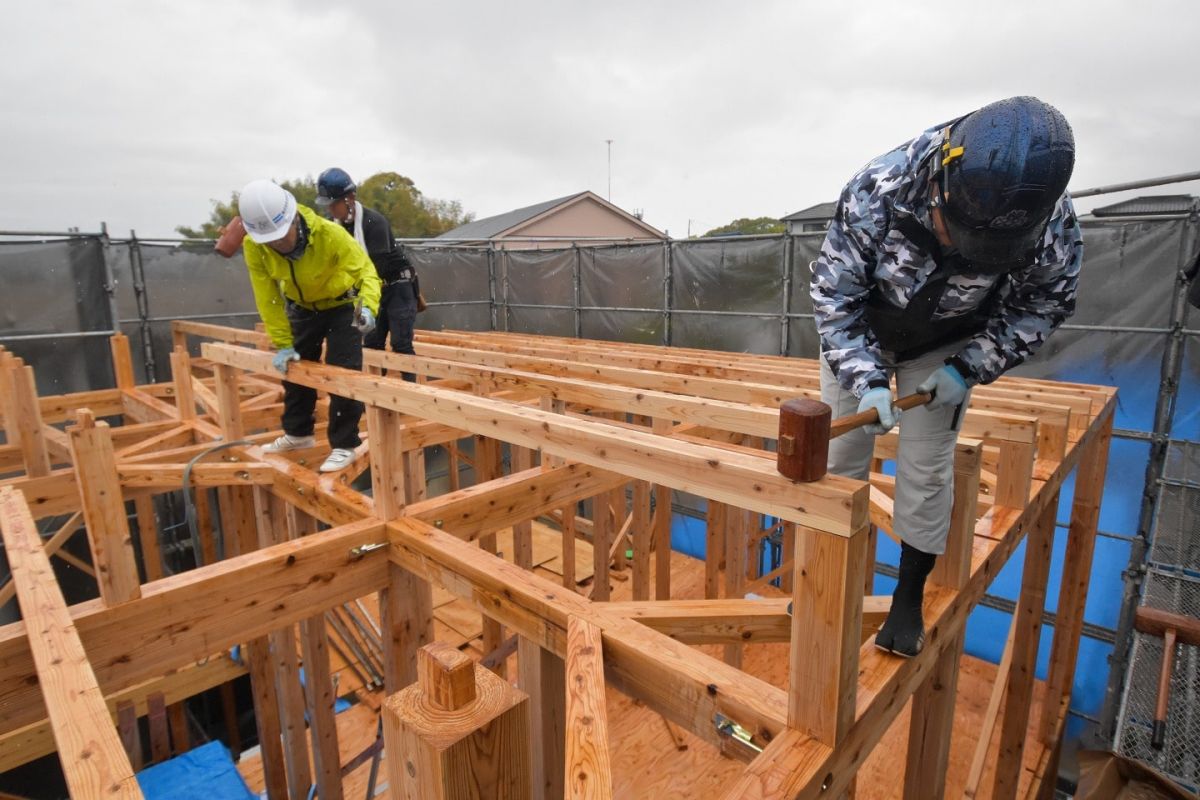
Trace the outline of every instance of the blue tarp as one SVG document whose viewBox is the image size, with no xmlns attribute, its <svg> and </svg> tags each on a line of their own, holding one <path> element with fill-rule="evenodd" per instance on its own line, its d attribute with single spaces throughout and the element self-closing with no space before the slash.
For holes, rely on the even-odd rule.
<svg viewBox="0 0 1200 800">
<path fill-rule="evenodd" d="M 174 758 L 147 768 L 137 774 L 138 783 L 147 800 L 210 800 L 215 797 L 224 800 L 256 800 L 256 796 L 248 788 L 237 769 L 227 748 L 220 741 L 213 741 Z"/>
</svg>

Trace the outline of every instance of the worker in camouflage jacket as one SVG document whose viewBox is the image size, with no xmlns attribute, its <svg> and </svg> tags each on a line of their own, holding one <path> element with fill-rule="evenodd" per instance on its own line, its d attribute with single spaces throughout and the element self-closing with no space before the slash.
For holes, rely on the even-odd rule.
<svg viewBox="0 0 1200 800">
<path fill-rule="evenodd" d="M 1061 112 L 1034 97 L 1018 97 L 998 102 L 931 129 L 867 164 L 844 188 L 820 254 L 812 268 L 811 296 L 822 349 L 821 372 L 822 399 L 839 415 L 875 409 L 880 422 L 831 441 L 829 471 L 866 480 L 873 455 L 873 437 L 899 425 L 894 527 L 902 542 L 899 577 L 889 616 L 875 639 L 878 647 L 906 656 L 919 654 L 925 637 L 921 606 L 926 578 L 945 546 L 953 497 L 953 449 L 972 386 L 989 383 L 1033 354 L 1073 311 L 1082 255 L 1080 228 L 1066 187 L 1074 164 L 1074 136 Z M 889 386 L 894 377 L 899 397 L 919 391 L 934 395 L 929 404 L 905 412 L 902 423 Z"/>
</svg>

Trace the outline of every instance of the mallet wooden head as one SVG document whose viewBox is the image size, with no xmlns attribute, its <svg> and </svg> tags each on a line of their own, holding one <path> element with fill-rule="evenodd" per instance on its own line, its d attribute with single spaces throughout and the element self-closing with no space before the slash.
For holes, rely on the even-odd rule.
<svg viewBox="0 0 1200 800">
<path fill-rule="evenodd" d="M 819 401 L 803 398 L 795 398 L 786 401 L 780 405 L 777 467 L 779 472 L 793 481 L 808 482 L 816 481 L 826 475 L 832 416 L 831 407 Z"/>
</svg>

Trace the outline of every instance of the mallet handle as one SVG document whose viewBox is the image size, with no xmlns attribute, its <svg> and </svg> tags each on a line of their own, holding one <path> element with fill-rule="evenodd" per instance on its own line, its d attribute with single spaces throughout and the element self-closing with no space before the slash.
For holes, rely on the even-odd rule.
<svg viewBox="0 0 1200 800">
<path fill-rule="evenodd" d="M 865 425 L 879 423 L 879 416 L 877 410 L 872 409 L 863 412 L 845 416 L 832 421 L 831 425 L 830 438 L 835 438 Z M 916 393 L 897 399 L 893 405 L 902 410 L 907 410 L 924 405 L 932 400 L 932 395 L 927 393 Z"/>
<path fill-rule="evenodd" d="M 1154 749 L 1161 750 L 1165 743 L 1166 723 L 1170 700 L 1171 682 L 1175 652 L 1176 638 L 1176 629 L 1169 628 L 1165 631 L 1159 684 L 1156 702 L 1156 710 L 1153 723 L 1151 744 Z"/>
</svg>

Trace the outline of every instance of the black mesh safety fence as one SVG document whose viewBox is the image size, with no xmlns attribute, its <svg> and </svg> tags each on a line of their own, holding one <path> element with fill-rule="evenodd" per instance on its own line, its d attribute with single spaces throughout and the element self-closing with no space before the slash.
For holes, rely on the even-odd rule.
<svg viewBox="0 0 1200 800">
<path fill-rule="evenodd" d="M 428 309 L 417 317 L 417 329 L 498 330 L 808 358 L 820 355 L 809 294 L 810 265 L 822 245 L 821 233 L 614 244 L 521 242 L 521 248 L 400 241 L 417 271 Z M 1200 244 L 1200 222 L 1195 215 L 1169 215 L 1159 219 L 1088 219 L 1084 223 L 1085 259 L 1076 312 L 1035 357 L 1014 371 L 1017 375 L 1118 386 L 1120 404 L 1100 525 L 1110 556 L 1096 559 L 1092 586 L 1106 586 L 1110 597 L 1129 565 L 1191 585 L 1200 570 L 1196 531 L 1197 453 L 1200 446 L 1200 326 L 1188 320 L 1185 273 Z M 87 235 L 42 238 L 0 236 L 0 344 L 35 366 L 39 390 L 44 396 L 114 386 L 107 336 L 118 330 L 130 336 L 139 381 L 168 380 L 172 319 L 190 319 L 248 328 L 258 321 L 243 260 L 215 255 L 210 242 L 147 241 Z M 1134 635 L 1126 617 L 1147 591 L 1142 578 L 1125 581 L 1125 600 L 1089 601 L 1087 622 L 1111 632 L 1117 644 L 1099 651 L 1115 664 L 1104 712 L 1115 741 L 1119 706 L 1135 708 L 1122 687 Z M 700 502 L 677 493 L 675 503 L 699 513 Z M 1183 682 L 1194 694 L 1194 674 Z M 1192 777 L 1191 766 L 1173 774 Z M 1120 735 L 1136 736 L 1126 724 Z"/>
</svg>

